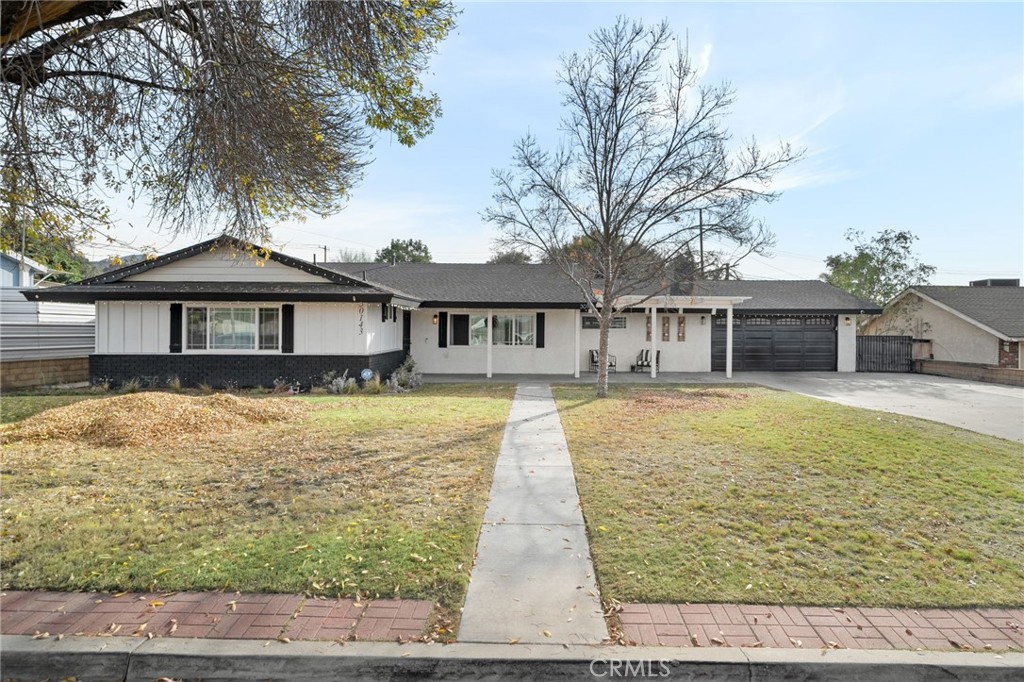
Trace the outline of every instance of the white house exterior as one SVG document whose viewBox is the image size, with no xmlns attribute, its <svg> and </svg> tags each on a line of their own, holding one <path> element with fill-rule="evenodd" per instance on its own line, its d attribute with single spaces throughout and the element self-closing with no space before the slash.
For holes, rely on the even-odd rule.
<svg viewBox="0 0 1024 682">
<path fill-rule="evenodd" d="M 423 373 L 476 375 L 533 374 L 576 376 L 591 370 L 590 353 L 599 342 L 583 291 L 553 266 L 474 264 L 316 264 L 220 238 L 59 289 L 25 294 L 35 300 L 96 302 L 97 310 L 96 348 L 89 361 L 92 378 L 122 382 L 136 377 L 155 384 L 176 378 L 187 384 L 268 386 L 277 380 L 313 384 L 326 372 L 356 374 L 365 367 L 386 376 L 410 353 Z M 856 315 L 876 309 L 822 282 L 699 282 L 684 290 L 618 302 L 625 308 L 610 333 L 610 353 L 617 357 L 617 371 L 629 371 L 644 348 L 661 361 L 639 368 L 646 372 L 702 372 L 741 369 L 854 371 Z"/>
</svg>

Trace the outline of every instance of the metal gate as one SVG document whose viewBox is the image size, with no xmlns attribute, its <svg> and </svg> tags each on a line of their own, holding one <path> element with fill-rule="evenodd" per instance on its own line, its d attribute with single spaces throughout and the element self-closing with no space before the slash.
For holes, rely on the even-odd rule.
<svg viewBox="0 0 1024 682">
<path fill-rule="evenodd" d="M 857 336 L 856 372 L 913 372 L 912 350 L 913 345 L 911 336 Z"/>
</svg>

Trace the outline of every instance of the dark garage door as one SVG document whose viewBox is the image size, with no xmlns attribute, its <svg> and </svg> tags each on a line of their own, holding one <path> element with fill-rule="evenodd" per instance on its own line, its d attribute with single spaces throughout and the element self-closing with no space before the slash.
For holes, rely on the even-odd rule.
<svg viewBox="0 0 1024 682">
<path fill-rule="evenodd" d="M 741 371 L 835 371 L 837 364 L 837 316 L 774 316 L 734 315 L 733 370 Z M 725 371 L 726 329 L 726 316 L 715 316 L 712 334 L 712 371 Z"/>
</svg>

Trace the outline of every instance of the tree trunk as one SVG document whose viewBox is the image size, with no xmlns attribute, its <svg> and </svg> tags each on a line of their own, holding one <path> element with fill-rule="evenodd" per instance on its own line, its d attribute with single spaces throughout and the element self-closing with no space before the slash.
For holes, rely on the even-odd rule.
<svg viewBox="0 0 1024 682">
<path fill-rule="evenodd" d="M 599 337 L 597 398 L 605 398 L 608 394 L 608 347 L 609 331 L 612 317 L 610 309 L 602 308 L 599 319 L 600 323 Z"/>
</svg>

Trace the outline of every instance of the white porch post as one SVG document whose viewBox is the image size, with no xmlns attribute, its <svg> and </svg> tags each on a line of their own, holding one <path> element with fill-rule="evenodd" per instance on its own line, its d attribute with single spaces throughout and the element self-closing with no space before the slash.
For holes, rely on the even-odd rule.
<svg viewBox="0 0 1024 682">
<path fill-rule="evenodd" d="M 492 311 L 488 309 L 486 322 L 487 334 L 486 367 L 486 378 L 492 378 L 492 355 L 493 339 L 492 316 Z"/>
<path fill-rule="evenodd" d="M 657 341 L 660 330 L 659 321 L 657 315 L 657 308 L 656 304 L 651 307 L 651 340 L 650 363 L 650 375 L 652 379 L 657 378 Z"/>
<path fill-rule="evenodd" d="M 727 319 L 726 358 L 726 378 L 732 378 L 733 360 L 733 308 L 731 304 L 727 307 L 726 321 Z"/>
<path fill-rule="evenodd" d="M 581 311 L 577 309 L 574 315 L 575 332 L 574 335 L 574 359 L 573 363 L 574 369 L 574 378 L 580 378 L 580 357 L 581 335 Z"/>
</svg>

